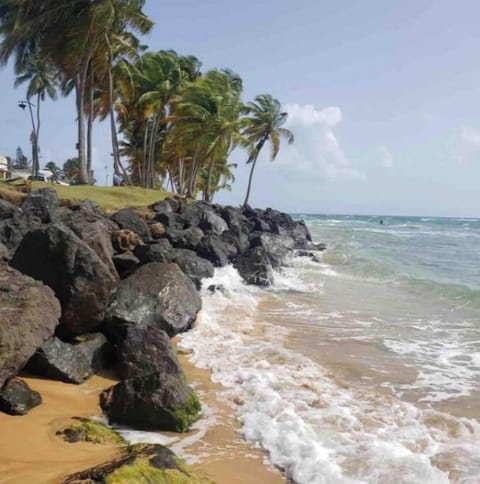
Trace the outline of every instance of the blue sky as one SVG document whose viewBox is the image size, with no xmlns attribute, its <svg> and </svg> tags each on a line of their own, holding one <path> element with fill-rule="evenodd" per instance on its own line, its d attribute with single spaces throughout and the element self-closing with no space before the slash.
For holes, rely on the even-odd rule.
<svg viewBox="0 0 480 484">
<path fill-rule="evenodd" d="M 242 2 L 227 0 L 147 0 L 145 11 L 157 22 L 154 31 L 146 40 L 152 49 L 176 49 L 179 53 L 196 55 L 203 61 L 205 70 L 212 67 L 230 67 L 244 77 L 245 101 L 260 93 L 269 92 L 280 99 L 290 114 L 288 125 L 297 136 L 292 147 L 284 147 L 274 164 L 262 158 L 255 177 L 251 202 L 257 206 L 271 206 L 295 212 L 404 214 L 462 216 L 480 216 L 480 37 L 479 33 L 480 3 L 473 0 L 401 0 L 338 1 L 246 0 Z M 45 103 L 41 137 L 42 161 L 54 160 L 60 163 L 75 153 L 75 113 L 72 99 Z M 2 109 L 0 124 L 0 153 L 13 155 L 18 144 L 29 152 L 29 120 L 15 103 L 23 97 L 21 89 L 13 90 L 13 72 L 8 68 L 0 73 L 0 97 Z M 112 177 L 108 127 L 99 125 L 95 141 L 96 178 L 103 183 L 107 172 Z M 243 202 L 248 173 L 243 152 L 235 152 L 232 158 L 239 166 L 233 192 L 219 194 L 217 201 L 235 204 Z"/>
</svg>

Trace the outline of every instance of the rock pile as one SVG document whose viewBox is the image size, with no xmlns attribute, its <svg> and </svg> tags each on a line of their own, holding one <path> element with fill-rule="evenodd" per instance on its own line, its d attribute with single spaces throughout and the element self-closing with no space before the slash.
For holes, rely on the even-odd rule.
<svg viewBox="0 0 480 484">
<path fill-rule="evenodd" d="M 61 208 L 55 191 L 49 188 L 32 191 L 19 208 L 0 199 L 0 410 L 23 413 L 40 402 L 40 397 L 15 376 L 23 369 L 36 375 L 71 383 L 80 383 L 107 366 L 113 366 L 122 382 L 102 392 L 101 405 L 110 421 L 145 429 L 184 431 L 198 416 L 200 405 L 195 393 L 187 384 L 169 338 L 191 328 L 201 307 L 201 299 L 198 292 L 203 279 L 211 277 L 215 268 L 233 263 L 247 284 L 267 286 L 273 283 L 273 269 L 281 267 L 296 249 L 311 257 L 323 247 L 315 246 L 305 225 L 278 211 L 228 207 L 198 202 L 187 204 L 177 199 L 166 199 L 151 205 L 148 210 L 123 209 L 108 216 L 93 203 L 87 201 Z"/>
</svg>

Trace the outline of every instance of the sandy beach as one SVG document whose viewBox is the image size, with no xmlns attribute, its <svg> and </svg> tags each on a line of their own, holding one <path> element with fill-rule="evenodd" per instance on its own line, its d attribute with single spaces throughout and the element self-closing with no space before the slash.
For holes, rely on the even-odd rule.
<svg viewBox="0 0 480 484">
<path fill-rule="evenodd" d="M 115 457 L 119 451 L 117 446 L 84 443 L 69 444 L 54 434 L 74 416 L 92 417 L 101 415 L 98 396 L 101 391 L 115 383 L 113 379 L 101 376 L 94 376 L 82 385 L 73 385 L 39 378 L 23 376 L 32 389 L 40 392 L 44 402 L 25 416 L 9 416 L 0 412 L 0 483 L 21 484 L 59 483 L 67 475 L 101 463 Z M 215 482 L 229 484 L 259 482 L 272 484 L 284 482 L 280 472 L 263 465 L 264 452 L 251 449 L 239 435 L 232 409 L 215 398 L 217 386 L 209 381 L 209 372 L 195 368 L 182 354 L 180 358 L 189 382 L 193 383 L 202 396 L 202 402 L 217 409 L 213 424 L 184 434 L 165 434 L 178 439 L 174 446 L 180 446 L 187 455 L 199 455 L 198 460 L 192 467 Z"/>
</svg>

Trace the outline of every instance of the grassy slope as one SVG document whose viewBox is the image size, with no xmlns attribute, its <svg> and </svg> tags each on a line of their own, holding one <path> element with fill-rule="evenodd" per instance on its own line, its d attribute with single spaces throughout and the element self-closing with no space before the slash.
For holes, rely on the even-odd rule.
<svg viewBox="0 0 480 484">
<path fill-rule="evenodd" d="M 85 199 L 89 199 L 95 202 L 107 211 L 114 211 L 126 207 L 144 207 L 148 205 L 172 195 L 171 193 L 161 190 L 151 190 L 138 187 L 101 187 L 84 185 L 74 186 L 63 186 L 50 183 L 34 182 L 32 188 L 38 188 L 47 187 L 54 188 L 57 192 L 60 200 L 76 200 L 81 201 Z M 8 183 L 0 182 L 0 199 L 3 197 L 13 202 L 18 203 L 24 196 Z"/>
</svg>

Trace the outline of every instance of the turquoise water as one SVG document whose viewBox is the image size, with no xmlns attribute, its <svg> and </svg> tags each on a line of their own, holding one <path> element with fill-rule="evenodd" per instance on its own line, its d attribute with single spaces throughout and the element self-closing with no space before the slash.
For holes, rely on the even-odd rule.
<svg viewBox="0 0 480 484">
<path fill-rule="evenodd" d="M 202 313 L 195 328 L 182 336 L 181 343 L 190 353 L 192 362 L 211 371 L 212 380 L 224 386 L 216 395 L 234 409 L 244 437 L 255 446 L 265 449 L 267 461 L 284 469 L 289 482 L 302 484 L 465 483 L 480 484 L 480 221 L 468 219 L 301 215 L 306 220 L 315 241 L 328 244 L 317 261 L 307 257 L 293 257 L 288 266 L 275 273 L 275 284 L 269 289 L 246 286 L 232 266 L 217 269 L 213 278 L 204 283 Z M 206 288 L 213 283 L 225 288 L 212 294 Z"/>
</svg>

